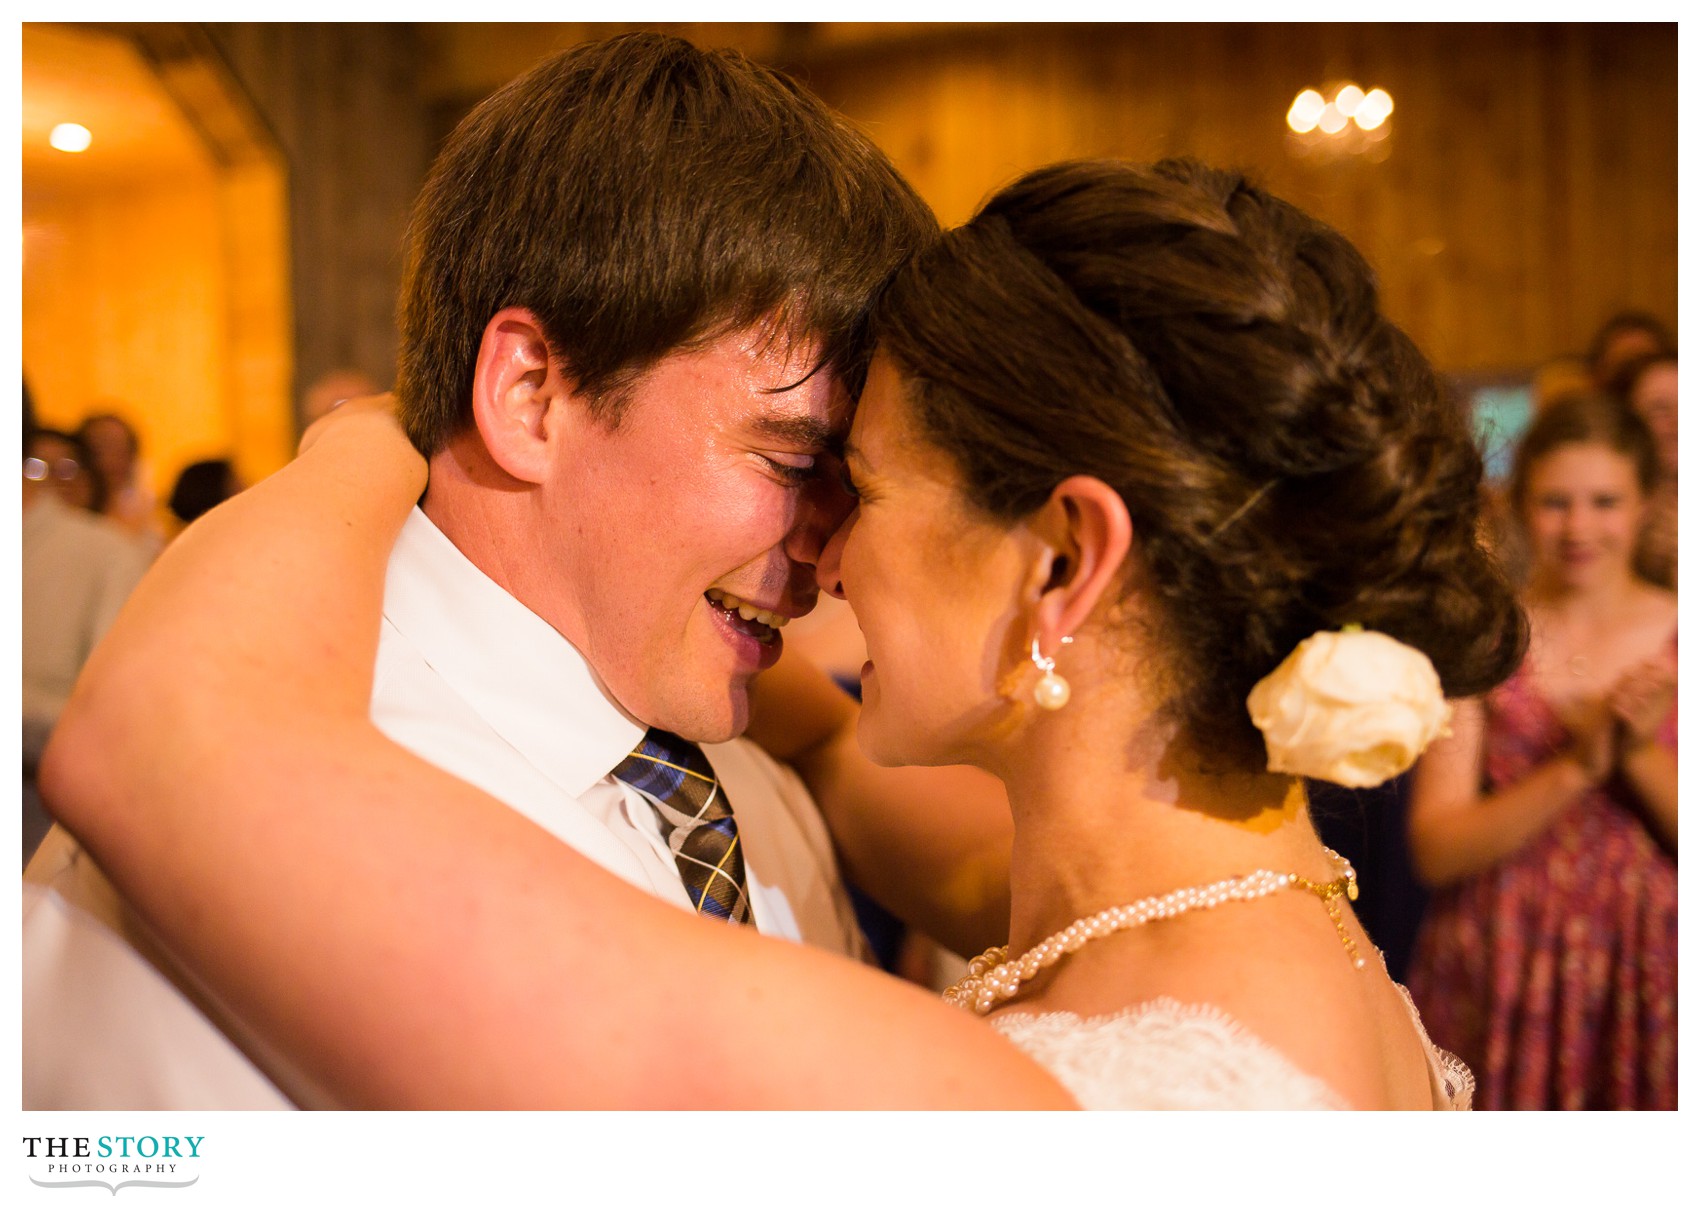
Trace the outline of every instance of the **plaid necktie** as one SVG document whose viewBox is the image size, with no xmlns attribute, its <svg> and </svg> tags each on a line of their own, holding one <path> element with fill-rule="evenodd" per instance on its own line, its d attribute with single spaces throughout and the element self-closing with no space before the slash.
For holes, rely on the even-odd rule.
<svg viewBox="0 0 1700 1212">
<path fill-rule="evenodd" d="M 637 748 L 612 771 L 612 777 L 647 795 L 657 807 L 669 845 L 685 887 L 698 913 L 753 925 L 745 879 L 744 861 L 731 806 L 700 747 L 674 734 L 651 727 Z"/>
</svg>

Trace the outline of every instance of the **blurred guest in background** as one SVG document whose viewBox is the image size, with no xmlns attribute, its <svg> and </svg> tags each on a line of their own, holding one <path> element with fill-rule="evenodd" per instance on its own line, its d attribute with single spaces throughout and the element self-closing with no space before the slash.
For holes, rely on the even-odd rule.
<svg viewBox="0 0 1700 1212">
<path fill-rule="evenodd" d="M 341 367 L 326 373 L 313 381 L 303 394 L 301 409 L 303 428 L 309 426 L 332 410 L 337 404 L 347 399 L 375 394 L 383 389 L 371 376 L 355 368 Z"/>
<path fill-rule="evenodd" d="M 1589 345 L 1588 364 L 1595 388 L 1606 390 L 1627 364 L 1640 358 L 1655 355 L 1675 355 L 1675 342 L 1667 327 L 1655 316 L 1640 310 L 1626 310 L 1614 314 L 1603 323 Z"/>
<path fill-rule="evenodd" d="M 1621 397 L 1645 419 L 1654 437 L 1662 476 L 1674 483 L 1677 477 L 1678 447 L 1678 360 L 1674 353 L 1649 356 L 1627 366 L 1618 379 Z"/>
<path fill-rule="evenodd" d="M 1674 354 L 1653 354 L 1626 365 L 1615 380 L 1615 392 L 1645 420 L 1654 438 L 1658 455 L 1659 479 L 1649 498 L 1648 514 L 1637 556 L 1637 571 L 1648 580 L 1672 590 L 1676 589 L 1678 533 L 1678 450 L 1677 359 Z"/>
<path fill-rule="evenodd" d="M 1397 981 L 1406 982 L 1414 944 L 1427 902 L 1427 890 L 1416 874 L 1409 852 L 1408 814 L 1410 778 L 1409 771 L 1376 787 L 1348 787 L 1317 780 L 1306 781 L 1306 794 L 1319 832 L 1325 843 L 1348 859 L 1359 874 L 1360 895 L 1353 909 L 1381 953 L 1389 974 Z"/>
<path fill-rule="evenodd" d="M 85 444 L 97 469 L 105 481 L 107 492 L 103 513 L 116 524 L 136 538 L 151 555 L 156 555 L 165 541 L 156 519 L 157 501 L 141 473 L 139 440 L 134 427 L 117 413 L 108 411 L 92 414 L 83 421 L 76 433 Z"/>
<path fill-rule="evenodd" d="M 47 485 L 68 507 L 103 514 L 107 498 L 106 482 L 85 443 L 77 435 L 46 427 L 37 427 L 24 437 L 25 479 Z"/>
<path fill-rule="evenodd" d="M 185 467 L 178 477 L 168 500 L 168 506 L 172 514 L 184 527 L 241 490 L 243 486 L 230 461 L 222 458 L 198 461 Z"/>
<path fill-rule="evenodd" d="M 84 662 L 147 567 L 148 557 L 116 526 L 81 505 L 99 489 L 99 474 L 77 463 L 87 452 L 73 436 L 31 427 L 33 417 L 26 390 L 22 512 L 21 627 L 24 824 L 23 855 L 25 863 L 49 826 L 34 790 L 34 767 Z"/>
<path fill-rule="evenodd" d="M 1478 1107 L 1578 1109 L 1674 1108 L 1676 1097 L 1676 596 L 1638 577 L 1632 563 L 1647 498 L 1659 474 L 1652 435 L 1640 417 L 1609 396 L 1563 400 L 1536 419 L 1517 455 L 1511 495 L 1528 532 L 1534 567 L 1525 595 L 1533 629 L 1529 657 L 1516 676 L 1481 700 L 1459 704 L 1450 741 L 1436 743 L 1415 772 L 1411 811 L 1412 851 L 1420 874 L 1437 889 L 1417 944 L 1410 988 L 1437 1043 L 1457 1052 L 1476 1073 Z"/>
</svg>

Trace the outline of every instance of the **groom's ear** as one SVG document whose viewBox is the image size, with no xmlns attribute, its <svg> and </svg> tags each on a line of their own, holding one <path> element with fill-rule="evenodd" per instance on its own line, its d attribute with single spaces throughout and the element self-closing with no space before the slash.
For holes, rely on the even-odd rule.
<svg viewBox="0 0 1700 1212">
<path fill-rule="evenodd" d="M 1131 521 L 1125 502 L 1113 488 L 1094 476 L 1076 475 L 1062 481 L 1029 523 L 1041 546 L 1030 578 L 1036 597 L 1037 632 L 1042 651 L 1054 652 L 1064 637 L 1078 633 L 1102 601 L 1119 587 L 1133 540 Z"/>
<path fill-rule="evenodd" d="M 541 483 L 549 469 L 548 425 L 560 419 L 563 398 L 571 392 L 558 369 L 552 365 L 540 322 L 532 312 L 519 308 L 505 308 L 492 317 L 484 330 L 474 368 L 472 400 L 474 422 L 493 460 L 510 475 L 524 482 Z"/>
</svg>

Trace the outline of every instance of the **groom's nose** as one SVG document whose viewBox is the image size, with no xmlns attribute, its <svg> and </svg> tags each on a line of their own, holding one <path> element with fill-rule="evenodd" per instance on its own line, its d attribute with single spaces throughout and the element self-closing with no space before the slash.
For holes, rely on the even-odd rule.
<svg viewBox="0 0 1700 1212">
<path fill-rule="evenodd" d="M 833 477 L 819 476 L 802 490 L 797 516 L 785 542 L 784 551 L 794 561 L 819 569 L 825 554 L 854 508 L 855 502 Z"/>
<path fill-rule="evenodd" d="M 841 563 L 845 542 L 857 515 L 852 501 L 852 507 L 824 545 L 816 567 L 816 574 L 821 590 L 834 597 L 841 599 L 845 598 L 842 582 Z"/>
</svg>

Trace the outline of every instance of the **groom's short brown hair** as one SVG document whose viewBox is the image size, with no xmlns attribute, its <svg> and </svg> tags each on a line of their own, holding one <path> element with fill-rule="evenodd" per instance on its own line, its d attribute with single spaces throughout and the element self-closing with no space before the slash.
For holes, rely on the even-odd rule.
<svg viewBox="0 0 1700 1212">
<path fill-rule="evenodd" d="M 731 52 L 702 50 L 678 38 L 635 33 L 576 48 L 546 60 L 481 103 L 449 137 L 414 208 L 400 309 L 401 347 L 398 386 L 405 425 L 414 443 L 429 455 L 470 422 L 471 379 L 483 328 L 497 311 L 513 305 L 535 313 L 554 357 L 610 423 L 618 423 L 622 388 L 670 351 L 778 316 L 786 333 L 819 343 L 824 365 L 857 383 L 865 357 L 861 336 L 868 301 L 891 270 L 937 231 L 931 212 L 871 141 L 786 77 Z"/>
</svg>

